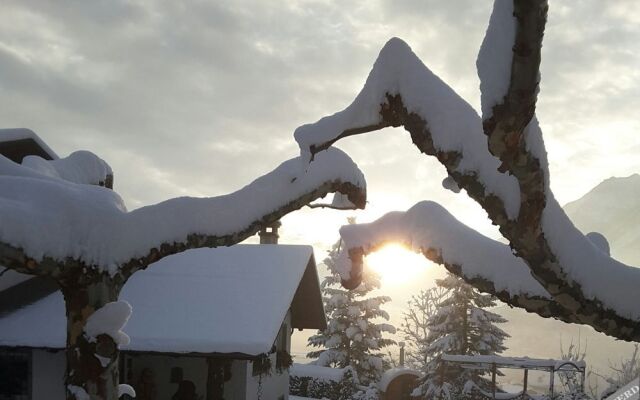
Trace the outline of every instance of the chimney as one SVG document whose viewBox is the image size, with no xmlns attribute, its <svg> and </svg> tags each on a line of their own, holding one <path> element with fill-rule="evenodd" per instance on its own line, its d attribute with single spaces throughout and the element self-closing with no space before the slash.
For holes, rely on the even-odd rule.
<svg viewBox="0 0 640 400">
<path fill-rule="evenodd" d="M 260 244 L 277 244 L 279 236 L 278 233 L 278 229 L 281 225 L 280 221 L 276 221 L 269 225 L 263 226 L 259 233 L 260 240 Z"/>
</svg>

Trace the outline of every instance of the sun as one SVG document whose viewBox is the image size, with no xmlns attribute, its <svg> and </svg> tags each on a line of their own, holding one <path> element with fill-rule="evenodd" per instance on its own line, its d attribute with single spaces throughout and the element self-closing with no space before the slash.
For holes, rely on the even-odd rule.
<svg viewBox="0 0 640 400">
<path fill-rule="evenodd" d="M 383 285 L 397 285 L 407 283 L 415 279 L 426 270 L 431 263 L 422 256 L 396 244 L 389 244 L 374 253 L 372 253 L 366 257 L 366 262 L 367 266 L 379 274 L 381 278 Z"/>
</svg>

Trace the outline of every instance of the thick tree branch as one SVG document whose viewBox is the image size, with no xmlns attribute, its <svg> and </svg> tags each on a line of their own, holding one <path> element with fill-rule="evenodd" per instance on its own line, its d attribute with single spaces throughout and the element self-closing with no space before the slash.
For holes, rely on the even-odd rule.
<svg viewBox="0 0 640 400">
<path fill-rule="evenodd" d="M 226 195 L 207 198 L 178 198 L 127 212 L 120 198 L 113 191 L 82 185 L 38 174 L 35 170 L 13 164 L 0 167 L 0 244 L 0 261 L 7 267 L 34 274 L 55 274 L 56 279 L 75 274 L 74 269 L 93 269 L 97 274 L 104 273 L 121 276 L 125 280 L 134 272 L 167 255 L 197 247 L 229 246 L 239 242 L 258 231 L 261 227 L 332 192 L 341 193 L 353 207 L 364 207 L 366 200 L 365 180 L 361 172 L 349 157 L 339 150 L 333 148 L 325 152 L 309 165 L 301 158 L 292 159 L 237 191 Z"/>
<path fill-rule="evenodd" d="M 238 243 L 255 234 L 263 227 L 271 224 L 286 215 L 307 205 L 316 200 L 325 196 L 330 193 L 341 193 L 349 197 L 349 200 L 359 208 L 364 208 L 366 195 L 363 189 L 349 182 L 334 181 L 326 182 L 315 189 L 292 200 L 275 210 L 252 221 L 246 228 L 220 235 L 189 234 L 183 240 L 170 243 L 164 243 L 150 250 L 146 256 L 132 259 L 121 266 L 120 271 L 127 278 L 136 271 L 144 268 L 164 257 L 194 248 L 231 246 Z"/>
<path fill-rule="evenodd" d="M 343 137 L 385 126 L 403 126 L 411 135 L 413 143 L 424 153 L 436 157 L 459 187 L 482 206 L 493 223 L 497 225 L 516 255 L 525 261 L 534 277 L 562 308 L 541 313 L 590 325 L 595 329 L 626 340 L 639 340 L 640 313 L 633 305 L 640 302 L 640 296 L 632 283 L 640 281 L 637 271 L 602 254 L 571 223 L 555 200 L 549 188 L 548 169 L 541 133 L 534 115 L 539 75 L 540 53 L 547 10 L 546 1 L 515 0 L 513 6 L 507 1 L 496 1 L 493 15 L 479 62 L 485 119 L 482 130 L 489 142 L 482 145 L 477 142 L 480 120 L 470 108 L 424 66 L 405 44 L 393 39 L 383 48 L 363 89 L 354 102 L 344 110 L 310 125 L 300 127 L 296 132 L 296 138 L 303 152 L 312 152 Z M 603 273 L 618 289 L 615 294 L 592 277 Z M 504 78 L 500 65 L 507 60 L 508 75 Z M 356 285 L 358 277 L 353 275 L 346 285 Z M 509 23 L 513 23 L 513 39 L 508 38 Z M 378 117 L 373 117 L 372 110 L 378 111 Z"/>
<path fill-rule="evenodd" d="M 559 261 L 561 257 L 558 253 L 563 246 L 549 242 L 549 227 L 545 230 L 545 216 L 555 219 L 566 216 L 557 204 L 549 187 L 547 163 L 541 144 L 540 132 L 534 116 L 537 97 L 542 41 L 548 6 L 546 1 L 514 0 L 513 7 L 516 24 L 516 32 L 512 52 L 511 72 L 508 90 L 501 103 L 493 105 L 491 114 L 483 123 L 483 129 L 488 138 L 488 147 L 491 153 L 502 161 L 500 171 L 509 173 L 518 180 L 520 191 L 520 210 L 516 223 L 501 224 L 501 231 L 508 240 L 515 253 L 527 262 L 533 275 L 564 308 L 571 310 L 576 316 L 576 322 L 589 324 L 598 330 L 607 332 L 620 331 L 616 336 L 626 338 L 638 338 L 638 321 L 622 315 L 600 299 L 586 294 L 581 284 L 568 273 L 568 265 L 564 265 Z M 632 296 L 624 293 L 620 296 Z"/>
<path fill-rule="evenodd" d="M 60 273 L 62 269 L 75 267 L 77 263 L 71 260 L 63 262 L 46 257 L 39 261 L 27 256 L 23 250 L 5 243 L 0 242 L 0 266 L 4 267 L 8 270 L 13 270 L 20 273 L 37 276 L 46 276 L 55 277 Z"/>
<path fill-rule="evenodd" d="M 534 276 L 548 291 L 555 299 L 554 304 L 541 304 L 537 301 L 527 301 L 523 299 L 515 299 L 508 301 L 508 297 L 492 289 L 490 283 L 477 279 L 468 281 L 481 290 L 490 292 L 511 305 L 518 306 L 546 317 L 552 316 L 567 322 L 589 324 L 597 330 L 625 340 L 640 340 L 639 322 L 634 319 L 618 314 L 615 310 L 605 306 L 599 299 L 589 299 L 583 294 L 579 285 L 569 283 L 542 233 L 540 217 L 532 220 L 530 212 L 521 213 L 516 221 L 508 217 L 504 203 L 501 198 L 487 191 L 485 185 L 473 171 L 460 172 L 457 168 L 464 155 L 459 152 L 438 150 L 434 144 L 427 122 L 418 114 L 409 112 L 404 105 L 400 95 L 386 95 L 387 102 L 380 106 L 381 119 L 389 126 L 401 125 L 410 133 L 413 143 L 425 154 L 435 156 L 446 169 L 448 173 L 467 194 L 482 206 L 494 224 L 498 225 L 500 231 L 509 242 L 514 252 L 528 264 Z M 535 201 L 526 195 L 521 196 L 522 201 L 521 209 L 528 209 L 534 207 L 541 212 L 546 202 L 547 196 L 537 197 Z M 357 286 L 357 276 L 353 278 L 346 286 Z M 455 265 L 449 265 L 448 269 L 455 273 Z"/>
<path fill-rule="evenodd" d="M 432 202 L 421 202 L 408 211 L 390 213 L 371 223 L 342 226 L 341 232 L 352 267 L 343 283 L 346 287 L 356 287 L 363 268 L 363 256 L 376 251 L 388 243 L 400 243 L 406 247 L 422 254 L 430 260 L 441 265 L 481 291 L 494 295 L 507 304 L 524 309 L 544 317 L 553 317 L 569 323 L 582 323 L 581 316 L 558 302 L 530 275 L 526 264 L 512 254 L 508 246 L 484 237 L 458 221 L 442 207 Z M 637 340 L 640 336 L 640 325 L 631 323 L 627 324 L 634 327 L 627 334 L 618 336 L 627 340 Z"/>
</svg>

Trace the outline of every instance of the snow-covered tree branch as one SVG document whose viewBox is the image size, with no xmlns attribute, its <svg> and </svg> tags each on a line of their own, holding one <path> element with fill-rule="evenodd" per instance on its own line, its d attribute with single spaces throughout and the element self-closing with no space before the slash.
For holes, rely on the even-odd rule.
<svg viewBox="0 0 640 400">
<path fill-rule="evenodd" d="M 415 205 L 406 212 L 392 212 L 371 223 L 344 226 L 339 230 L 347 248 L 351 249 L 351 260 L 356 268 L 362 264 L 360 258 L 390 243 L 400 243 L 431 260 L 443 266 L 484 292 L 492 293 L 505 303 L 548 317 L 552 316 L 569 322 L 572 318 L 570 314 L 556 303 L 547 292 L 530 274 L 526 264 L 520 259 L 513 255 L 509 246 L 483 236 L 460 222 L 444 208 L 435 202 L 424 201 Z M 343 268 L 344 279 L 348 280 L 354 269 Z"/>
<path fill-rule="evenodd" d="M 0 264 L 30 275 L 45 273 L 56 277 L 68 273 L 68 269 L 55 270 L 53 266 L 62 263 L 70 268 L 74 266 L 89 266 L 115 274 L 129 274 L 163 257 L 189 248 L 227 246 L 237 243 L 257 232 L 261 227 L 332 192 L 340 192 L 348 198 L 353 208 L 365 206 L 365 179 L 353 162 L 341 151 L 335 150 L 320 157 L 309 166 L 298 158 L 287 161 L 274 170 L 241 189 L 228 195 L 208 198 L 176 198 L 128 212 L 121 198 L 114 191 L 53 177 L 16 164 L 5 158 L 0 158 L 0 217 L 3 223 L 0 227 Z"/>
<path fill-rule="evenodd" d="M 164 257 L 190 248 L 231 246 L 254 234 L 262 227 L 332 192 L 342 194 L 353 207 L 364 208 L 366 193 L 364 176 L 348 156 L 339 150 L 334 149 L 319 157 L 310 165 L 300 158 L 290 160 L 236 192 L 222 196 L 207 198 L 177 198 L 129 212 L 120 197 L 113 190 L 95 185 L 112 186 L 113 174 L 105 162 L 88 152 L 75 153 L 66 159 L 51 161 L 30 157 L 20 165 L 0 155 L 0 265 L 23 273 L 51 277 L 58 283 L 65 299 L 67 318 L 67 397 L 72 400 L 80 390 L 96 398 L 114 400 L 118 399 L 118 344 L 123 334 L 120 330 L 128 317 L 129 305 L 117 301 L 120 290 L 133 273 Z M 119 322 L 105 328 L 105 322 Z"/>
<path fill-rule="evenodd" d="M 610 257 L 576 229 L 555 199 L 549 185 L 549 171 L 541 132 L 535 115 L 542 41 L 547 11 L 547 1 L 497 0 L 477 62 L 482 94 L 482 118 L 461 98 L 423 64 L 405 43 L 398 39 L 391 39 L 381 51 L 363 88 L 351 105 L 342 111 L 296 130 L 295 135 L 304 156 L 312 158 L 341 138 L 393 126 L 403 126 L 421 152 L 436 157 L 449 174 L 447 186 L 464 189 L 488 214 L 522 264 L 520 272 L 528 284 L 517 292 L 506 291 L 485 266 L 475 269 L 473 277 L 465 276 L 466 265 L 445 259 L 441 261 L 480 289 L 494 294 L 506 301 L 543 315 L 589 325 L 602 332 L 626 340 L 640 340 L 640 291 L 640 269 L 625 265 Z M 358 278 L 357 272 L 346 280 L 348 285 L 356 285 Z M 420 229 L 434 231 L 428 224 Z M 357 257 L 357 248 L 351 254 Z"/>
</svg>

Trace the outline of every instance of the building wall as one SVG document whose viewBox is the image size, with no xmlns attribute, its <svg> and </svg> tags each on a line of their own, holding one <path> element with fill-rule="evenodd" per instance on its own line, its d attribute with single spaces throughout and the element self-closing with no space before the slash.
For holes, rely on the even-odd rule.
<svg viewBox="0 0 640 400">
<path fill-rule="evenodd" d="M 262 399 L 279 400 L 288 400 L 289 382 L 289 374 L 287 369 L 280 375 L 275 368 L 276 362 L 276 354 L 270 355 L 272 367 L 271 375 L 263 376 L 261 381 L 262 391 Z M 260 376 L 253 376 L 251 363 L 248 364 L 246 379 L 246 389 L 247 391 L 246 400 L 258 400 L 258 389 L 260 385 Z M 281 332 L 285 350 L 290 353 L 291 339 L 291 314 L 287 313 Z M 275 343 L 278 343 L 281 339 L 280 334 Z"/>
<path fill-rule="evenodd" d="M 66 365 L 65 355 L 63 351 L 53 352 L 36 349 L 32 351 L 32 400 L 65 400 L 64 376 Z"/>
<path fill-rule="evenodd" d="M 282 399 L 287 400 L 288 398 L 289 377 L 288 370 L 279 375 L 275 369 L 276 356 L 275 355 L 271 355 L 272 368 L 271 375 L 262 377 L 262 394 L 261 399 L 280 400 Z M 246 378 L 246 400 L 258 400 L 258 391 L 260 384 L 259 376 L 253 376 L 252 372 L 251 363 L 248 363 Z"/>
<path fill-rule="evenodd" d="M 225 382 L 224 389 L 224 396 L 225 400 L 245 400 L 247 397 L 247 392 L 246 383 L 248 370 L 250 370 L 250 362 L 243 360 L 235 360 L 232 362 L 231 373 L 231 381 Z"/>
<path fill-rule="evenodd" d="M 183 378 L 194 382 L 198 394 L 206 399 L 207 363 L 204 357 L 175 356 L 143 354 L 129 354 L 122 351 L 124 370 L 121 375 L 121 381 L 136 387 L 142 372 L 146 367 L 153 371 L 157 394 L 157 400 L 170 400 L 178 387 L 178 382 L 171 383 L 171 369 L 175 367 L 182 368 Z M 261 387 L 262 399 L 277 400 L 288 400 L 289 375 L 287 370 L 280 375 L 275 368 L 276 354 L 270 355 L 272 367 L 270 375 L 260 376 L 253 376 L 251 361 L 237 360 L 232 361 L 230 381 L 225 383 L 225 400 L 257 400 L 260 383 Z M 64 376 L 66 359 L 63 351 L 53 352 L 37 349 L 32 351 L 32 400 L 65 400 Z M 285 348 L 290 353 L 290 327 L 292 322 L 288 313 L 276 343 L 279 350 Z"/>
</svg>

